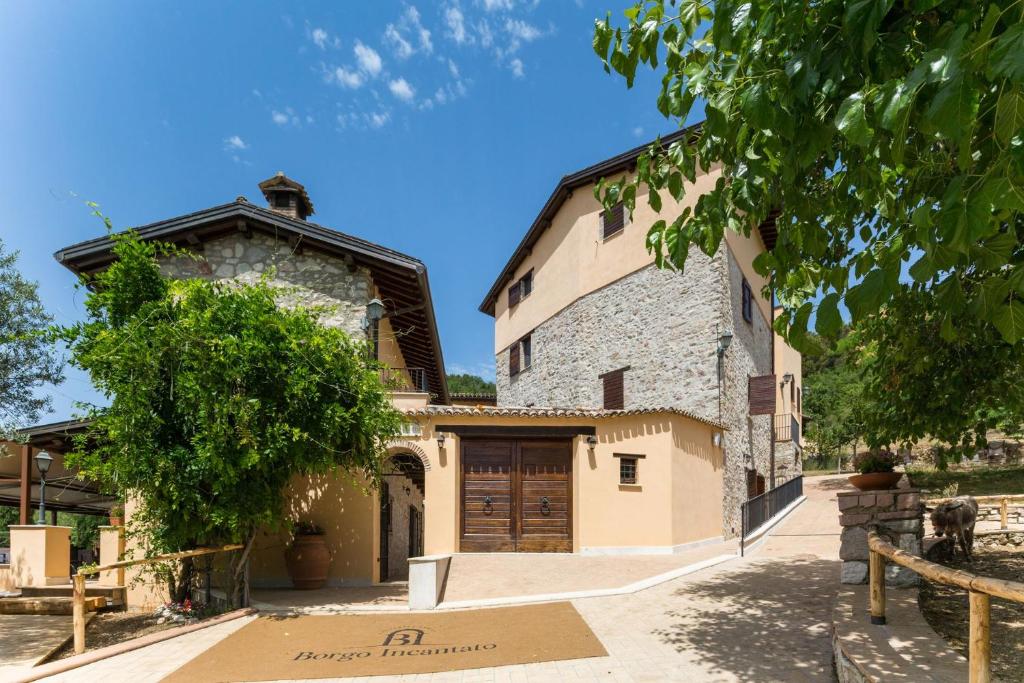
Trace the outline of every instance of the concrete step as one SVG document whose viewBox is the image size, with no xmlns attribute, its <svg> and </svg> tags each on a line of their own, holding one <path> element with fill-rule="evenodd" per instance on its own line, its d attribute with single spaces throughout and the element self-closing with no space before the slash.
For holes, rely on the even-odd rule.
<svg viewBox="0 0 1024 683">
<path fill-rule="evenodd" d="M 0 615 L 73 615 L 73 600 L 69 597 L 22 597 L 18 598 L 0 598 Z M 107 597 L 86 597 L 85 602 L 86 612 L 92 612 L 107 607 Z"/>
<path fill-rule="evenodd" d="M 47 586 L 23 586 L 18 589 L 21 593 L 21 597 L 25 598 L 40 597 L 64 597 L 71 598 L 73 594 L 73 588 L 71 584 L 63 584 Z M 117 601 L 124 601 L 126 587 L 120 586 L 95 584 L 86 582 L 86 597 L 102 597 Z"/>
</svg>

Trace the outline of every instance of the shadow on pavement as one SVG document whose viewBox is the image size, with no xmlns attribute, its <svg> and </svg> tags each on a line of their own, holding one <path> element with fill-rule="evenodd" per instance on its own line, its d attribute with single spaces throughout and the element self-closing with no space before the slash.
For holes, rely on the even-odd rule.
<svg viewBox="0 0 1024 683">
<path fill-rule="evenodd" d="M 731 674 L 742 680 L 767 681 L 834 680 L 830 634 L 832 604 L 839 587 L 839 562 L 808 555 L 757 561 L 698 583 L 689 584 L 675 593 L 675 597 L 685 598 L 694 608 L 668 612 L 676 621 L 671 628 L 657 631 L 656 635 L 679 650 L 700 652 L 704 663 L 723 673 Z"/>
</svg>

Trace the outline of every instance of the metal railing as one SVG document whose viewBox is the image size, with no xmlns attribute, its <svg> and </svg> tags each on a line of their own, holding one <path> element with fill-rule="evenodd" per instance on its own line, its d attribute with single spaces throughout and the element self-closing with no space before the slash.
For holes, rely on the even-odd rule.
<svg viewBox="0 0 1024 683">
<path fill-rule="evenodd" d="M 975 575 L 961 570 L 955 570 L 929 561 L 898 549 L 871 530 L 868 534 L 869 560 L 869 588 L 870 622 L 876 625 L 886 625 L 886 598 L 885 571 L 886 559 L 907 568 L 928 579 L 935 582 L 968 590 L 969 618 L 969 643 L 968 662 L 970 683 L 988 683 L 991 679 L 991 626 L 990 597 L 996 597 L 1024 604 L 1024 583 Z"/>
<path fill-rule="evenodd" d="M 381 379 L 388 388 L 399 391 L 409 391 L 428 392 L 428 386 L 426 370 L 421 368 L 386 367 L 381 369 Z"/>
<path fill-rule="evenodd" d="M 792 441 L 798 443 L 800 442 L 800 423 L 793 414 L 774 414 L 773 425 L 773 437 L 775 442 L 779 442 Z"/>
<path fill-rule="evenodd" d="M 745 554 L 745 538 L 768 522 L 787 506 L 803 495 L 803 475 L 799 475 L 764 493 L 749 499 L 741 504 L 741 530 L 740 545 L 741 555 Z"/>
</svg>

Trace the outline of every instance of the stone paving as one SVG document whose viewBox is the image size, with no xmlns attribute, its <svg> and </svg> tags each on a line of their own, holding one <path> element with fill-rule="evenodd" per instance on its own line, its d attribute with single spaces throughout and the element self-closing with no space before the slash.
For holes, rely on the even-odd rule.
<svg viewBox="0 0 1024 683">
<path fill-rule="evenodd" d="M 0 681 L 7 680 L 32 666 L 35 662 L 65 641 L 72 633 L 72 616 L 31 615 L 0 615 Z"/>
<path fill-rule="evenodd" d="M 350 679 L 374 681 L 457 681 L 462 682 L 600 680 L 625 681 L 833 681 L 829 628 L 832 603 L 839 587 L 837 492 L 847 487 L 845 477 L 828 476 L 805 480 L 806 500 L 751 554 L 630 595 L 576 600 L 572 602 L 610 653 L 600 658 L 388 678 Z M 50 681 L 102 680 L 106 683 L 155 681 L 251 620 L 247 618 L 216 626 L 46 679 Z"/>
</svg>

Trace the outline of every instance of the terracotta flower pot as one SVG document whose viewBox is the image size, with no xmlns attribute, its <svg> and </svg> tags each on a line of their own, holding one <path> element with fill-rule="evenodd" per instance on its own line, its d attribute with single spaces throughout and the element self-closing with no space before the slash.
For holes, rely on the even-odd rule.
<svg viewBox="0 0 1024 683">
<path fill-rule="evenodd" d="M 849 477 L 850 483 L 858 489 L 862 491 L 870 491 L 894 489 L 903 475 L 899 472 L 872 472 L 870 473 L 856 475 Z"/>
<path fill-rule="evenodd" d="M 322 588 L 326 583 L 331 562 L 331 557 L 324 535 L 297 535 L 285 554 L 286 564 L 294 589 L 307 590 Z"/>
</svg>

